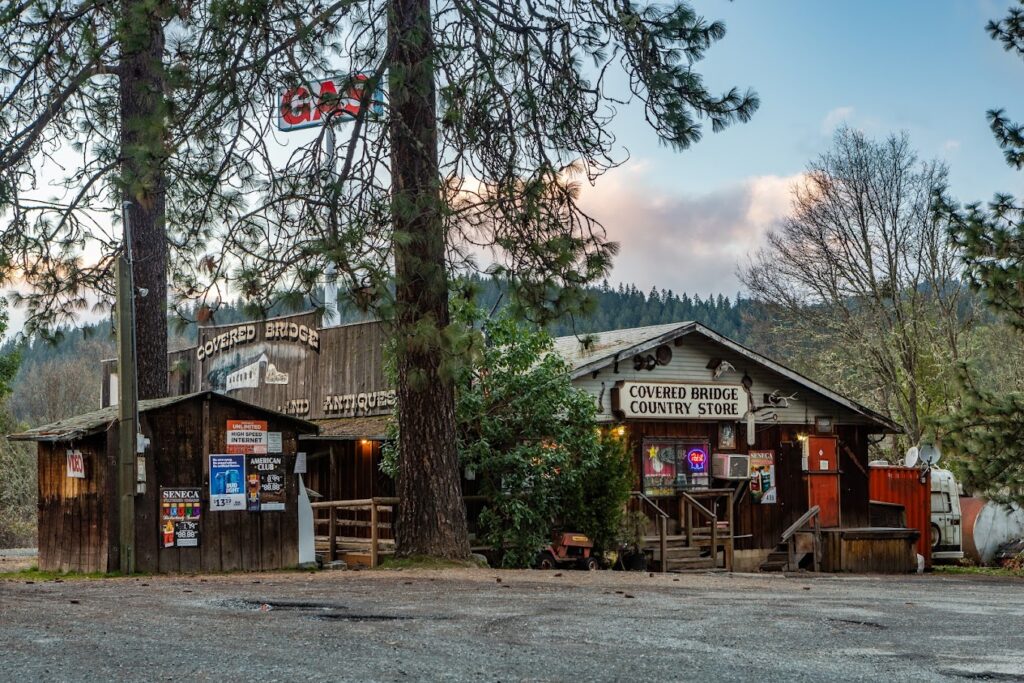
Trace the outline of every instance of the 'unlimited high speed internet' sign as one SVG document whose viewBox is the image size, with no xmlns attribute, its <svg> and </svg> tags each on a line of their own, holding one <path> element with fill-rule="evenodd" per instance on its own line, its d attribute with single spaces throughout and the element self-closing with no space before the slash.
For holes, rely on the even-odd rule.
<svg viewBox="0 0 1024 683">
<path fill-rule="evenodd" d="M 323 125 L 330 118 L 337 120 L 354 119 L 359 115 L 360 107 L 369 78 L 366 74 L 355 74 L 348 76 L 341 76 L 328 78 L 280 91 L 277 100 L 278 128 L 283 131 L 295 130 Z M 383 107 L 383 97 L 379 90 L 370 96 L 370 114 L 380 114 Z"/>
<path fill-rule="evenodd" d="M 729 420 L 739 420 L 746 412 L 746 395 L 741 385 L 718 384 L 659 383 L 624 381 L 612 390 L 612 409 L 621 418 L 646 419 Z"/>
</svg>

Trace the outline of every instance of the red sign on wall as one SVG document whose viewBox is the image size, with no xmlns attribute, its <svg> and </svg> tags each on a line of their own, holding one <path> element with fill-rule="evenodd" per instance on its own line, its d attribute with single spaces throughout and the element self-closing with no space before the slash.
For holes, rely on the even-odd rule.
<svg viewBox="0 0 1024 683">
<path fill-rule="evenodd" d="M 255 420 L 228 420 L 226 434 L 226 454 L 266 454 L 268 450 L 268 441 L 267 422 Z"/>
</svg>

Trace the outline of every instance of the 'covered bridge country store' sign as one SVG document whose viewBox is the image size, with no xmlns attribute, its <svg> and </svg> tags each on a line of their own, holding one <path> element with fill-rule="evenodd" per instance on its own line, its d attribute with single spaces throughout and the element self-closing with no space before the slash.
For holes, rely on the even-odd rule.
<svg viewBox="0 0 1024 683">
<path fill-rule="evenodd" d="M 686 383 L 659 383 L 624 381 L 613 388 L 611 394 L 613 411 L 621 418 L 633 419 L 656 418 L 677 418 L 701 420 L 741 419 L 747 412 L 747 395 L 742 385 Z"/>
</svg>

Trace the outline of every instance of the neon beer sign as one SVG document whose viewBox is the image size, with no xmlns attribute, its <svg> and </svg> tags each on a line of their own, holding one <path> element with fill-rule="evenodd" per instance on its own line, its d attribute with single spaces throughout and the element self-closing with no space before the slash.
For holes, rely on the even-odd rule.
<svg viewBox="0 0 1024 683">
<path fill-rule="evenodd" d="M 700 447 L 693 447 L 688 450 L 686 457 L 690 467 L 690 471 L 696 473 L 702 473 L 706 471 L 707 467 L 707 454 L 706 450 Z"/>
<path fill-rule="evenodd" d="M 280 91 L 277 100 L 278 121 L 277 126 L 279 130 L 286 131 L 302 129 L 322 125 L 329 118 L 337 120 L 352 120 L 358 116 L 363 96 L 369 80 L 369 75 L 360 73 L 351 75 L 328 78 Z M 383 110 L 383 95 L 379 89 L 372 94 L 370 105 L 370 114 L 380 115 Z"/>
</svg>

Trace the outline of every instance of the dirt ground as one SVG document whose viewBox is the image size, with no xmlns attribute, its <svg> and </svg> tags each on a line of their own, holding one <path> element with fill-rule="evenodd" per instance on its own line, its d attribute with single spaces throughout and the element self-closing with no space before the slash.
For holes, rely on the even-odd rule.
<svg viewBox="0 0 1024 683">
<path fill-rule="evenodd" d="M 23 681 L 132 680 L 205 681 L 587 680 L 1024 680 L 1024 583 L 1014 580 L 956 576 L 865 577 L 699 574 L 673 576 L 613 572 L 441 571 L 408 570 L 40 581 L 0 580 L 0 679 Z"/>
</svg>

